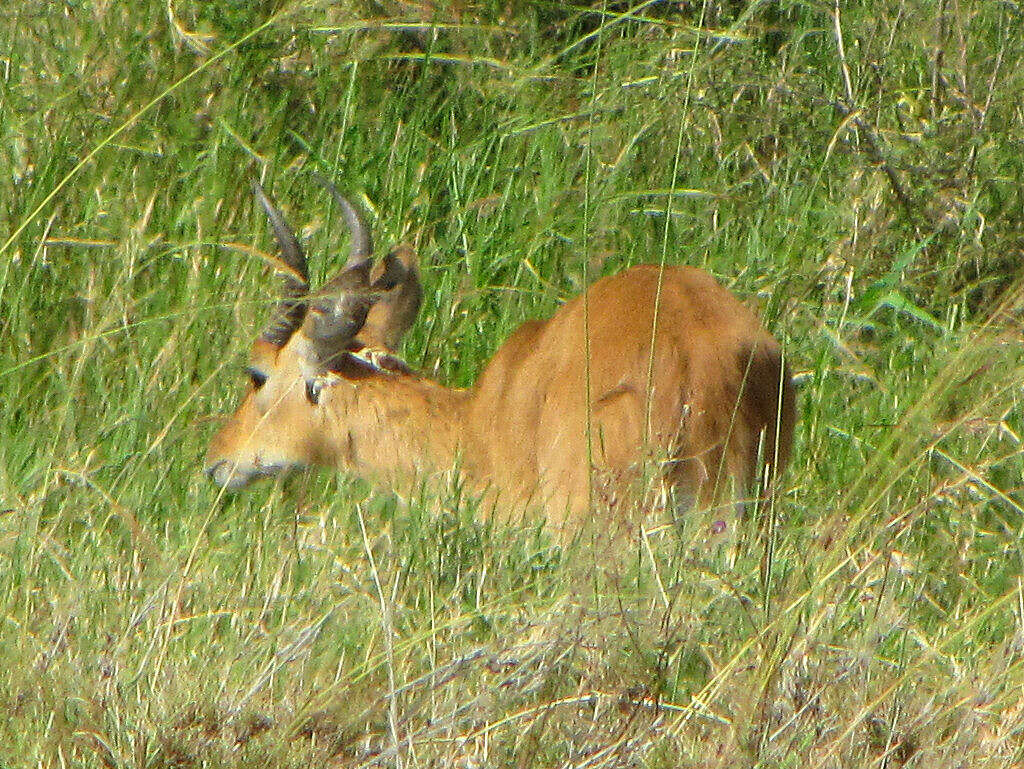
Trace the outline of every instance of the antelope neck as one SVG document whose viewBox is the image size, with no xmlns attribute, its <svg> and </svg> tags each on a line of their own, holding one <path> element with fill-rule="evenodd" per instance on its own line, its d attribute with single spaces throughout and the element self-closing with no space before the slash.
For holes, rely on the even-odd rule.
<svg viewBox="0 0 1024 769">
<path fill-rule="evenodd" d="M 329 433 L 341 442 L 335 448 L 338 464 L 386 483 L 393 484 L 443 472 L 454 466 L 465 442 L 464 427 L 467 408 L 471 395 L 469 391 L 449 388 L 411 373 L 384 371 L 357 381 L 339 378 L 333 385 L 330 413 L 335 423 L 329 426 Z"/>
</svg>

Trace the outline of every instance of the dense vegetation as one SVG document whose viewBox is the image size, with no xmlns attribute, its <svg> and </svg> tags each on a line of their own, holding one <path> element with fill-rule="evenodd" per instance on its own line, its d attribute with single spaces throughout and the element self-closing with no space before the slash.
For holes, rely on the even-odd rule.
<svg viewBox="0 0 1024 769">
<path fill-rule="evenodd" d="M 442 767 L 1007 767 L 1024 765 L 1024 458 L 1024 301 L 1024 12 L 1014 0 L 801 0 L 569 3 L 516 0 L 441 3 L 193 0 L 13 0 L 0 27 L 0 704 L 0 765 L 7 767 L 433 766 Z M 314 472 L 224 498 L 198 473 L 213 421 L 237 396 L 247 347 L 271 302 L 273 283 L 258 253 L 274 247 L 248 185 L 261 176 L 301 231 L 321 277 L 345 246 L 343 230 L 310 171 L 327 173 L 369 209 L 381 247 L 404 238 L 419 247 L 427 304 L 403 351 L 413 365 L 451 385 L 468 386 L 503 339 L 524 319 L 545 315 L 596 277 L 644 260 L 703 266 L 756 307 L 785 346 L 802 384 L 796 454 L 775 508 L 742 522 L 735 547 L 718 542 L 713 512 L 661 525 L 616 555 L 552 547 L 541 532 L 478 525 L 455 480 L 422 488 L 403 503 L 352 478 Z"/>
</svg>

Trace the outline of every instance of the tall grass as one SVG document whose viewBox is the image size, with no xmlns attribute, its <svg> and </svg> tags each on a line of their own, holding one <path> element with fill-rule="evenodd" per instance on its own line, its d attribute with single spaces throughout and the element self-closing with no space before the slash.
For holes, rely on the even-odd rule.
<svg viewBox="0 0 1024 769">
<path fill-rule="evenodd" d="M 4 766 L 198 767 L 203 766 L 1015 766 L 1024 762 L 1022 536 L 1022 257 L 1024 253 L 1024 19 L 1015 3 L 858 0 L 850 3 L 458 3 L 430 12 L 410 3 L 17 2 L 0 29 L 0 573 L 0 758 Z M 379 244 L 405 239 L 418 246 L 426 290 L 425 311 L 405 342 L 408 361 L 449 385 L 467 386 L 519 322 L 548 314 L 596 277 L 644 260 L 703 266 L 756 307 L 785 345 L 801 384 L 797 451 L 772 517 L 742 521 L 735 548 L 718 541 L 712 513 L 658 528 L 609 560 L 582 546 L 562 552 L 538 528 L 490 528 L 474 522 L 456 477 L 394 497 L 349 478 L 314 472 L 222 499 L 198 474 L 214 417 L 232 407 L 247 347 L 273 299 L 259 251 L 273 248 L 248 183 L 261 176 L 301 232 L 319 278 L 335 267 L 344 236 L 311 170 L 327 173 L 368 207 Z"/>
</svg>

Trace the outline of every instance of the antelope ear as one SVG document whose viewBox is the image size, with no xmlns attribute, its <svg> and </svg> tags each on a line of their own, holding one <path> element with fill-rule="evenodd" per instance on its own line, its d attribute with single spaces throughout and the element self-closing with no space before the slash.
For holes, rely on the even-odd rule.
<svg viewBox="0 0 1024 769">
<path fill-rule="evenodd" d="M 392 351 L 397 350 L 403 337 L 415 320 L 422 302 L 422 291 L 414 250 L 409 246 L 404 244 L 396 247 L 374 267 L 370 277 L 371 288 L 377 300 L 368 313 L 359 338 L 369 347 L 377 347 Z"/>
</svg>

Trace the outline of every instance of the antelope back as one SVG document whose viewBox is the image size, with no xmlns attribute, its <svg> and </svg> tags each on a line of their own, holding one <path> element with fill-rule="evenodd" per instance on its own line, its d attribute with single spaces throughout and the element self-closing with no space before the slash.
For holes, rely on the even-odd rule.
<svg viewBox="0 0 1024 769">
<path fill-rule="evenodd" d="M 479 379 L 468 426 L 473 437 L 468 459 L 476 474 L 493 476 L 496 487 L 542 500 L 553 528 L 575 531 L 583 518 L 623 497 L 649 459 L 687 507 L 696 501 L 711 506 L 734 486 L 741 495 L 752 491 L 759 470 L 784 466 L 791 445 L 794 418 L 792 385 L 778 344 L 748 309 L 704 271 L 691 268 L 642 265 L 595 282 L 584 296 L 568 301 L 551 319 L 525 324 L 500 348 Z"/>
</svg>

